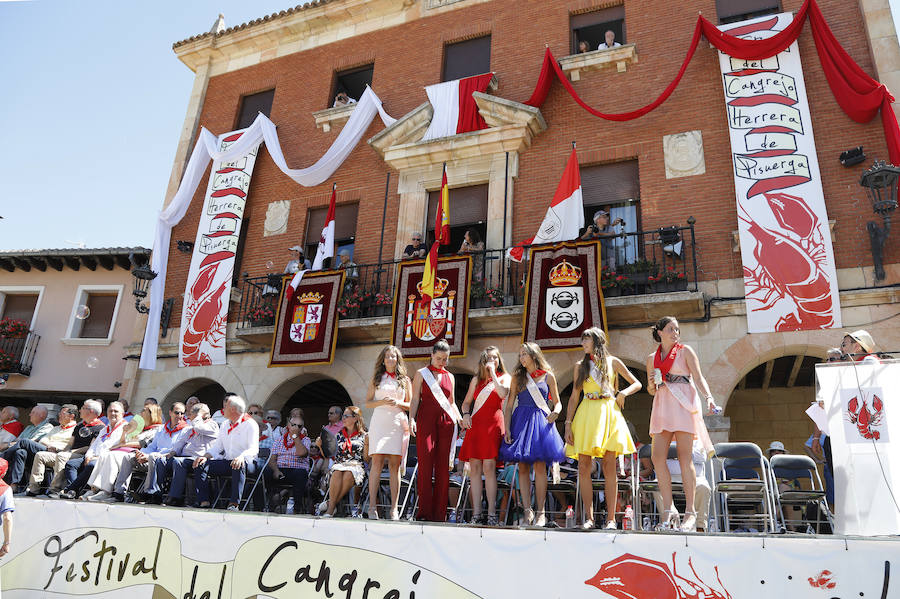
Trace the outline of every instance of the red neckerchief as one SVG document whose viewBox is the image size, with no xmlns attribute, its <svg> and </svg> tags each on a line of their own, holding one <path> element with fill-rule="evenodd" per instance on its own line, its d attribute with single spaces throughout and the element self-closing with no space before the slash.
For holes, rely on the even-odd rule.
<svg viewBox="0 0 900 599">
<path fill-rule="evenodd" d="M 77 422 L 73 420 L 69 425 L 65 426 L 60 425 L 61 431 L 70 430 L 68 429 L 72 428 L 77 425 Z"/>
<path fill-rule="evenodd" d="M 157 426 L 159 425 L 153 424 L 151 422 L 151 424 L 144 425 L 146 426 L 142 429 L 142 432 L 144 432 L 151 429 L 152 428 Z"/>
<path fill-rule="evenodd" d="M 226 433 L 230 435 L 233 430 L 245 421 L 250 419 L 249 415 L 245 413 L 236 423 L 231 424 Z"/>
<path fill-rule="evenodd" d="M 871 353 L 866 353 L 868 354 L 864 354 L 857 356 L 859 357 L 854 357 L 854 361 L 859 362 L 871 357 L 880 362 L 880 360 L 877 354 Z"/>
<path fill-rule="evenodd" d="M 133 413 L 129 412 L 131 411 L 126 411 L 123 416 L 123 418 L 133 417 Z"/>
<path fill-rule="evenodd" d="M 10 433 L 18 437 L 24 429 L 24 426 L 19 422 L 14 420 L 9 422 L 2 425 L 2 428 L 6 430 Z"/>
<path fill-rule="evenodd" d="M 358 430 L 351 434 L 345 427 L 341 429 L 346 441 L 346 445 L 343 445 L 343 449 L 348 452 L 348 453 L 352 451 L 352 438 L 362 433 Z"/>
<path fill-rule="evenodd" d="M 675 359 L 678 353 L 684 346 L 683 344 L 675 343 L 664 360 L 661 355 L 661 344 L 658 348 L 654 356 L 654 368 L 658 368 L 661 372 L 662 376 L 664 377 L 668 374 L 672 367 Z"/>
<path fill-rule="evenodd" d="M 114 432 L 120 428 L 120 427 L 124 426 L 125 422 L 124 418 L 122 418 L 117 425 L 113 428 L 110 427 L 110 425 L 106 425 L 106 428 L 104 432 L 101 436 L 101 440 L 104 441 L 110 438 Z"/>
<path fill-rule="evenodd" d="M 546 374 L 546 371 L 541 369 L 535 369 L 531 374 L 530 372 L 530 376 L 535 380 Z"/>
<path fill-rule="evenodd" d="M 264 440 L 268 438 L 268 435 L 264 434 L 262 434 L 259 438 L 260 441 Z"/>
<path fill-rule="evenodd" d="M 439 374 L 443 374 L 448 372 L 447 370 L 440 368 L 435 367 L 429 363 L 428 368 L 431 370 L 435 373 Z"/>
<path fill-rule="evenodd" d="M 89 423 L 82 421 L 83 426 L 89 428 L 90 428 L 103 425 L 103 421 L 99 418 L 95 418 L 94 420 Z"/>
<path fill-rule="evenodd" d="M 170 428 L 171 420 L 167 422 L 164 428 L 165 432 L 171 437 L 177 432 L 181 430 L 186 427 L 187 424 L 184 418 L 178 423 L 180 424 L 173 429 Z"/>
<path fill-rule="evenodd" d="M 283 444 L 286 449 L 292 449 L 295 445 L 295 441 L 288 433 L 284 433 Z M 300 433 L 297 438 L 297 440 L 301 440 L 306 436 L 302 433 Z"/>
<path fill-rule="evenodd" d="M 394 379 L 398 378 L 397 377 L 397 373 L 395 372 L 391 372 L 385 371 L 385 374 L 390 377 Z"/>
</svg>

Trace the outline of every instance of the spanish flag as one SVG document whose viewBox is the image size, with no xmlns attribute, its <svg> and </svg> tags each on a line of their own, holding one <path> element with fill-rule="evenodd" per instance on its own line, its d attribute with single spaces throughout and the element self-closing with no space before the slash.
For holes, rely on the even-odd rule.
<svg viewBox="0 0 900 599">
<path fill-rule="evenodd" d="M 448 245 L 450 241 L 449 208 L 449 189 L 447 179 L 446 164 L 444 162 L 440 198 L 436 208 L 435 235 L 435 240 L 425 261 L 422 283 L 422 291 L 423 301 L 432 299 L 434 294 L 434 285 L 436 277 L 438 262 L 438 245 Z"/>
</svg>

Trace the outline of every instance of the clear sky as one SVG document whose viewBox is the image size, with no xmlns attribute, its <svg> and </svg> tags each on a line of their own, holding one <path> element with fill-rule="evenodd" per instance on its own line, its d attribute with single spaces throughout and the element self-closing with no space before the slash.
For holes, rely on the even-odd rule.
<svg viewBox="0 0 900 599">
<path fill-rule="evenodd" d="M 0 250 L 79 247 L 151 246 L 156 216 L 161 208 L 193 80 L 193 73 L 173 55 L 172 43 L 210 29 L 220 11 L 229 27 L 299 4 L 299 0 L 157 0 L 139 3 L 129 0 L 0 0 L 0 173 L 4 182 L 0 198 Z M 900 11 L 900 0 L 890 0 L 894 16 Z"/>
</svg>

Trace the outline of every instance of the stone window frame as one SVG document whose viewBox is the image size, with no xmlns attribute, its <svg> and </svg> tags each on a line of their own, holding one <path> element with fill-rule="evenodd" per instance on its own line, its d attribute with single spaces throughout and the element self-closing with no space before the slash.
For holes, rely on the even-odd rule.
<svg viewBox="0 0 900 599">
<path fill-rule="evenodd" d="M 125 286 L 121 284 L 112 284 L 110 285 L 79 285 L 76 291 L 69 317 L 65 336 L 60 340 L 63 344 L 71 346 L 111 346 L 123 295 Z M 107 337 L 87 338 L 79 337 L 81 322 L 76 316 L 78 307 L 86 304 L 91 292 L 96 293 L 116 293 L 116 301 L 110 321 Z"/>
</svg>

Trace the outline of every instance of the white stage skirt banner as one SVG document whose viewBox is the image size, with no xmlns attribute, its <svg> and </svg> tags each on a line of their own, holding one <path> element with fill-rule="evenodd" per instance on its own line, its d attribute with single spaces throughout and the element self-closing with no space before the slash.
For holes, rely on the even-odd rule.
<svg viewBox="0 0 900 599">
<path fill-rule="evenodd" d="M 898 596 L 897 583 L 888 577 L 900 560 L 900 541 L 894 539 L 816 538 L 592 532 L 530 529 L 525 530 L 306 517 L 232 513 L 38 500 L 17 500 L 13 545 L 0 570 L 3 599 L 85 596 L 103 598 L 156 599 L 338 598 L 343 599 L 435 599 L 537 597 L 577 599 L 732 599 L 779 597 L 823 599 L 836 597 L 873 599 Z"/>
<path fill-rule="evenodd" d="M 733 159 L 738 221 L 747 307 L 748 331 L 753 333 L 834 328 L 842 325 L 833 251 L 798 44 L 794 42 L 789 48 L 773 57 L 757 60 L 739 60 L 719 52 Z M 765 39 L 784 29 L 794 18 L 790 13 L 784 13 L 722 26 L 721 30 L 745 39 Z"/>
<path fill-rule="evenodd" d="M 820 397 L 824 400 L 831 440 L 835 489 L 835 526 L 837 534 L 880 535 L 900 535 L 900 385 L 900 360 L 881 361 L 847 362 L 815 365 Z"/>
<path fill-rule="evenodd" d="M 258 141 L 246 154 L 228 162 L 215 161 L 212 168 L 198 229 L 184 296 L 179 349 L 179 366 L 221 365 L 226 363 L 226 328 L 235 257 L 238 246 L 243 216 L 253 170 L 259 147 Z M 246 130 L 220 135 L 217 150 L 224 153 L 240 139 Z"/>
</svg>

